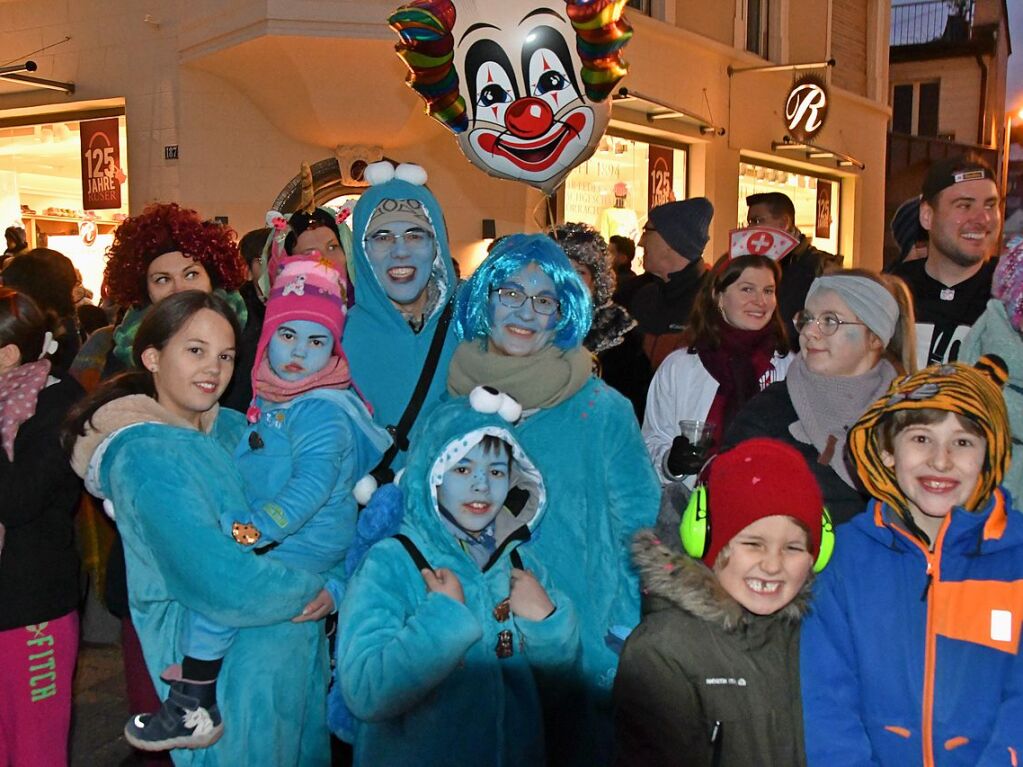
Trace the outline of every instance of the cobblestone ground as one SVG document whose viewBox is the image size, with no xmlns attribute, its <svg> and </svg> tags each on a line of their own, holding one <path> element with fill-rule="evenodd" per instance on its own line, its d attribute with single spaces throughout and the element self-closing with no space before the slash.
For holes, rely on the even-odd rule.
<svg viewBox="0 0 1023 767">
<path fill-rule="evenodd" d="M 123 737 L 122 731 L 127 715 L 120 645 L 93 645 L 83 644 L 79 653 L 74 692 L 70 764 L 74 767 L 134 767 L 141 764 Z"/>
</svg>

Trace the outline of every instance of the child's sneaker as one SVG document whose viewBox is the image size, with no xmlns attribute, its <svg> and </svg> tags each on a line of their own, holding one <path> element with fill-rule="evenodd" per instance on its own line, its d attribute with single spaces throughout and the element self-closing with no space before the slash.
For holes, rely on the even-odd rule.
<svg viewBox="0 0 1023 767">
<path fill-rule="evenodd" d="M 124 729 L 125 738 L 135 748 L 147 751 L 159 751 L 177 748 L 196 749 L 209 747 L 221 737 L 223 730 L 222 720 L 216 701 L 216 680 L 200 682 L 181 679 L 181 666 L 171 666 L 160 676 L 171 685 L 169 695 L 155 714 L 137 714 L 130 719 Z"/>
</svg>

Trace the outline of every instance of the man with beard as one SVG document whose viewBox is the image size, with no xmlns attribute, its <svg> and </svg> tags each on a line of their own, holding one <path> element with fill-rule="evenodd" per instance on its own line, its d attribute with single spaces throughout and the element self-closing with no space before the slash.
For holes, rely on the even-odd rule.
<svg viewBox="0 0 1023 767">
<path fill-rule="evenodd" d="M 956 360 L 963 340 L 971 327 L 984 310 L 990 296 L 1001 224 L 1000 201 L 994 173 L 984 160 L 969 155 L 942 160 L 932 165 L 923 183 L 919 217 L 921 225 L 929 233 L 929 251 L 926 259 L 903 262 L 891 272 L 905 280 L 914 298 L 916 321 L 918 366 L 922 367 L 936 363 Z"/>
</svg>

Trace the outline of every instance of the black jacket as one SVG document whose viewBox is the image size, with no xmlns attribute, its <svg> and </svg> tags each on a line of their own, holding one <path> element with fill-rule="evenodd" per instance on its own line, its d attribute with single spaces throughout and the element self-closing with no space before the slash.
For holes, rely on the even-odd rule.
<svg viewBox="0 0 1023 767">
<path fill-rule="evenodd" d="M 634 294 L 627 308 L 630 314 L 637 320 L 639 329 L 644 335 L 644 349 L 650 361 L 652 373 L 668 354 L 680 346 L 683 332 L 688 320 L 695 298 L 701 287 L 707 271 L 706 265 L 701 259 L 697 259 L 681 270 L 670 274 L 666 282 L 655 278 Z"/>
<path fill-rule="evenodd" d="M 81 492 L 81 482 L 72 470 L 59 442 L 60 428 L 69 410 L 84 392 L 70 376 L 40 391 L 35 414 L 20 425 L 15 441 L 13 464 L 0 449 L 0 522 L 7 530 L 0 558 L 0 631 L 57 619 L 77 608 L 79 602 L 80 562 L 74 540 L 73 519 Z"/>
<path fill-rule="evenodd" d="M 722 451 L 734 446 L 740 442 L 755 437 L 767 437 L 780 440 L 795 447 L 803 456 L 818 482 L 826 505 L 835 524 L 847 521 L 864 510 L 870 496 L 851 487 L 828 465 L 818 462 L 819 453 L 813 445 L 797 441 L 792 435 L 788 427 L 799 419 L 790 397 L 786 382 L 782 381 L 770 385 L 747 403 L 736 417 L 724 435 Z"/>
<path fill-rule="evenodd" d="M 650 533 L 639 534 L 632 550 L 645 589 L 644 617 L 625 644 L 615 682 L 613 697 L 617 750 L 616 767 L 796 767 L 805 765 L 799 673 L 799 623 L 808 603 L 809 581 L 795 600 L 776 614 L 758 617 L 748 612 L 721 588 L 714 574 L 700 561 L 669 551 Z"/>
<path fill-rule="evenodd" d="M 837 256 L 814 248 L 804 234 L 800 235 L 801 243 L 779 262 L 782 272 L 782 279 L 778 291 L 777 301 L 780 315 L 789 331 L 790 344 L 795 350 L 799 348 L 798 335 L 792 322 L 793 318 L 804 306 L 807 293 L 814 279 L 826 271 L 842 268 L 842 261 Z"/>
</svg>

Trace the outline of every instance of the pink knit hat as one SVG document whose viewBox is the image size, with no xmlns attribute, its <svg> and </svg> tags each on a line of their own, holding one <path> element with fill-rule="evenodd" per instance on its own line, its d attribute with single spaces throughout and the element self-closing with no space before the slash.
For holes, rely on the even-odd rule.
<svg viewBox="0 0 1023 767">
<path fill-rule="evenodd" d="M 346 276 L 336 263 L 314 253 L 283 257 L 276 262 L 277 273 L 271 276 L 272 284 L 252 372 L 253 392 L 258 393 L 257 376 L 270 341 L 279 326 L 289 321 L 303 320 L 318 323 L 330 330 L 334 337 L 333 355 L 344 358 L 341 342 L 346 315 Z"/>
</svg>

